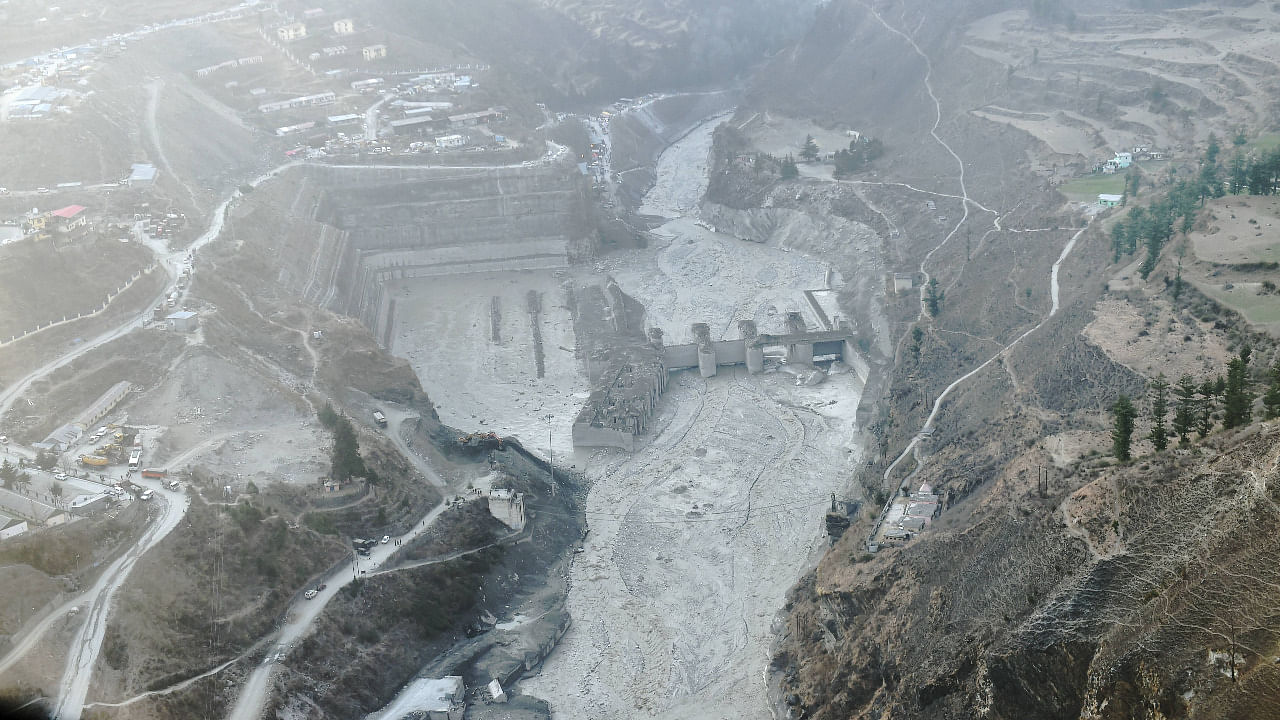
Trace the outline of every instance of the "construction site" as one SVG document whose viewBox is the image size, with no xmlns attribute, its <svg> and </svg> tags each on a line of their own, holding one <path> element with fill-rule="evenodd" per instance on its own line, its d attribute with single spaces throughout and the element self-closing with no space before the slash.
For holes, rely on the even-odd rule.
<svg viewBox="0 0 1280 720">
<path fill-rule="evenodd" d="M 1212 380 L 1235 362 L 1260 397 L 1276 362 L 1275 202 L 1234 194 L 1228 176 L 1271 157 L 1277 8 L 1261 5 L 1117 9 L 1081 0 L 1078 16 L 1005 5 L 940 7 L 924 2 L 734 3 L 472 3 L 441 14 L 412 4 L 338 2 L 322 7 L 263 4 L 95 8 L 0 6 L 0 144 L 15 161 L 0 170 L 0 697 L 64 720 L 704 718 L 952 717 L 986 706 L 1008 717 L 1124 717 L 1128 708 L 1204 706 L 1214 718 L 1274 696 L 1270 595 L 1243 586 L 1273 579 L 1233 527 L 1264 528 L 1274 513 L 1270 405 L 1255 398 L 1252 424 L 1230 426 Z M 1111 414 L 1120 395 L 1140 405 L 1158 376 L 1191 378 L 1203 430 L 1175 437 L 1143 414 L 1131 459 L 1112 458 Z M 1196 181 L 1201 192 L 1165 248 L 1112 235 Z M 1135 641 L 1179 659 L 1130 660 Z M 1076 618 L 1101 598 L 1110 627 Z M 1061 683 L 1033 676 L 1041 661 Z"/>
</svg>

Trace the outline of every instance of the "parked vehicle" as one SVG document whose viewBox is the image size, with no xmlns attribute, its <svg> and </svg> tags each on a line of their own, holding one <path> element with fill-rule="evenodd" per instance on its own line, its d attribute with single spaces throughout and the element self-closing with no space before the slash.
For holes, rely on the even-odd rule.
<svg viewBox="0 0 1280 720">
<path fill-rule="evenodd" d="M 310 589 L 304 593 L 304 597 L 309 600 L 315 598 L 318 593 L 316 589 Z"/>
<path fill-rule="evenodd" d="M 381 544 L 387 544 L 390 540 L 390 536 L 385 534 L 381 540 Z"/>
<path fill-rule="evenodd" d="M 154 494 L 152 490 L 145 490 L 139 497 L 140 500 L 145 501 L 149 501 L 153 498 Z"/>
<path fill-rule="evenodd" d="M 163 479 L 167 476 L 167 472 L 161 469 L 148 468 L 150 469 L 143 469 L 140 475 L 144 478 L 153 479 Z"/>
<path fill-rule="evenodd" d="M 373 417 L 376 425 L 380 428 L 386 428 L 388 423 L 386 418 L 384 414 L 379 410 L 375 410 L 373 413 Z"/>
</svg>

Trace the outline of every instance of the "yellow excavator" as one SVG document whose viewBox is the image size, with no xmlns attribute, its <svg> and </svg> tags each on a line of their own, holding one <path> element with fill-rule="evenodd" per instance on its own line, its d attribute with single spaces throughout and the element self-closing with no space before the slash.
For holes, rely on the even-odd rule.
<svg viewBox="0 0 1280 720">
<path fill-rule="evenodd" d="M 107 457 L 85 455 L 80 457 L 80 462 L 87 466 L 101 467 L 109 465 L 110 461 Z"/>
<path fill-rule="evenodd" d="M 485 433 L 471 433 L 458 438 L 459 444 L 465 447 L 476 448 L 476 447 L 488 449 L 502 449 L 503 445 L 502 439 L 494 432 L 489 432 Z"/>
</svg>

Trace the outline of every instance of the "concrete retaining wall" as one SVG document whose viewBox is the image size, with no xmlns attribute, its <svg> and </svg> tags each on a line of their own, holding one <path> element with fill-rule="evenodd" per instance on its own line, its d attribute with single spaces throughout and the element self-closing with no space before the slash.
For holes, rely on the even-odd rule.
<svg viewBox="0 0 1280 720">
<path fill-rule="evenodd" d="M 574 447 L 609 447 L 621 449 L 631 452 L 635 450 L 636 442 L 636 436 L 627 431 L 596 427 L 583 423 L 575 423 L 572 429 L 572 439 Z"/>
<path fill-rule="evenodd" d="M 424 168 L 327 168 L 322 166 L 309 169 L 308 179 L 319 188 L 320 197 L 315 204 L 315 220 L 337 228 L 341 234 L 331 250 L 322 244 L 321 253 L 332 253 L 336 258 L 320 258 L 316 266 L 330 269 L 331 281 L 309 283 L 306 296 L 319 299 L 329 308 L 359 319 L 385 345 L 391 329 L 394 306 L 384 286 L 388 280 L 489 272 L 566 268 L 576 253 L 585 251 L 593 237 L 585 181 L 575 169 L 565 166 L 479 170 Z"/>
</svg>

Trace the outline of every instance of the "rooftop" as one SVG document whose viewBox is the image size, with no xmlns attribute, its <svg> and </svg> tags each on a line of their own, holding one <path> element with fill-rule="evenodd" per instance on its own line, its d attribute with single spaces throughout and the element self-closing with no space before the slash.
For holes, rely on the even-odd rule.
<svg viewBox="0 0 1280 720">
<path fill-rule="evenodd" d="M 88 505 L 92 504 L 105 498 L 110 498 L 110 495 L 104 492 L 99 493 L 76 495 L 69 504 L 72 509 L 76 509 Z"/>
<path fill-rule="evenodd" d="M 429 116 L 424 117 L 414 117 L 391 121 L 390 126 L 394 128 L 397 128 L 422 124 L 426 124 L 435 122 L 433 118 Z"/>
<path fill-rule="evenodd" d="M 197 313 L 190 311 L 179 311 L 166 316 L 166 320 L 183 320 L 196 317 Z"/>
<path fill-rule="evenodd" d="M 140 180 L 154 180 L 156 176 L 157 171 L 154 165 L 147 163 L 136 163 L 131 165 L 130 179 L 135 181 Z"/>
<path fill-rule="evenodd" d="M 86 209 L 84 206 L 76 205 L 72 205 L 56 210 L 51 213 L 54 216 L 68 219 L 73 218 L 82 212 Z"/>
</svg>

